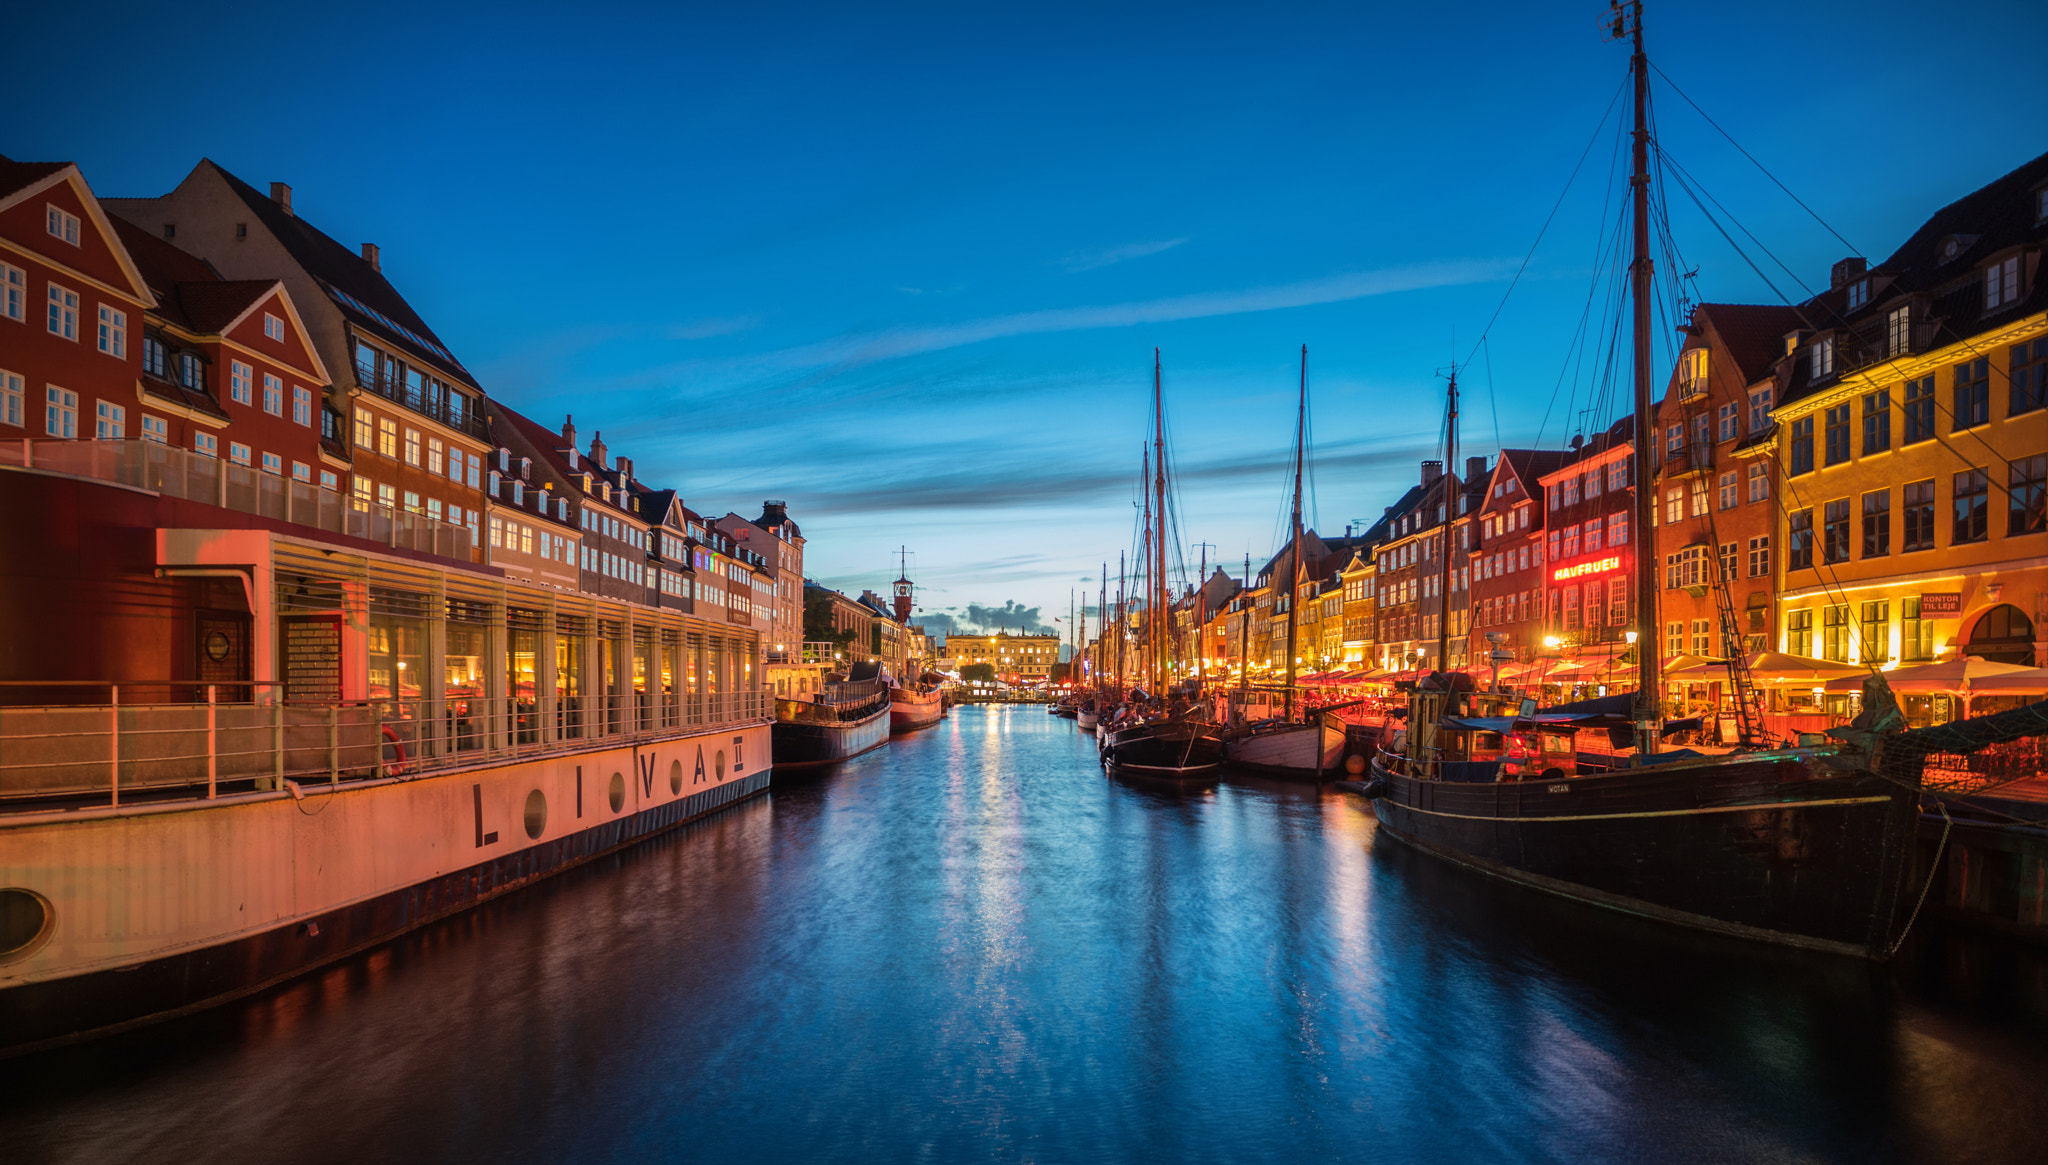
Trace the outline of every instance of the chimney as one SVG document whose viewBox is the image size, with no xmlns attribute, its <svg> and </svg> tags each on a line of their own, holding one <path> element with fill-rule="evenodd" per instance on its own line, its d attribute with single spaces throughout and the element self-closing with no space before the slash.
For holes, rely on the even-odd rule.
<svg viewBox="0 0 2048 1165">
<path fill-rule="evenodd" d="M 1836 262 L 1831 269 L 1831 290 L 1837 290 L 1863 276 L 1867 269 L 1866 259 L 1852 256 Z"/>
<path fill-rule="evenodd" d="M 590 459 L 600 471 L 610 468 L 607 459 L 607 450 L 601 438 L 601 431 L 594 431 L 589 453 Z"/>
<path fill-rule="evenodd" d="M 1487 476 L 1487 466 L 1488 458 L 1484 456 L 1476 456 L 1467 458 L 1467 472 L 1465 484 L 1468 488 L 1478 483 Z"/>
<path fill-rule="evenodd" d="M 766 528 L 771 528 L 787 522 L 786 502 L 781 500 L 766 500 L 763 504 L 763 511 L 759 524 Z"/>
<path fill-rule="evenodd" d="M 363 243 L 361 247 L 362 258 L 369 264 L 374 271 L 381 273 L 380 248 L 374 243 Z"/>
<path fill-rule="evenodd" d="M 568 449 L 573 450 L 577 448 L 576 441 L 576 430 L 573 424 L 573 416 L 565 413 L 565 420 L 561 430 L 561 434 L 565 445 Z"/>
<path fill-rule="evenodd" d="M 292 202 L 292 189 L 287 183 L 273 181 L 270 188 L 270 197 L 288 217 L 293 215 Z"/>
<path fill-rule="evenodd" d="M 633 477 L 631 460 L 621 454 L 617 459 L 617 463 L 622 482 L 630 482 Z"/>
<path fill-rule="evenodd" d="M 1426 487 L 1434 483 L 1443 475 L 1443 462 L 1439 460 L 1423 460 L 1421 464 L 1421 475 L 1420 484 Z"/>
</svg>

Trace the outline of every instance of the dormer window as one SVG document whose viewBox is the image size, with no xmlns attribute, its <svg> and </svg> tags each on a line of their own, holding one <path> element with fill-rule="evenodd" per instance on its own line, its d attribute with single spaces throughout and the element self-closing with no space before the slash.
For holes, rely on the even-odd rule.
<svg viewBox="0 0 2048 1165">
<path fill-rule="evenodd" d="M 1853 312 L 1869 302 L 1870 283 L 1867 277 L 1848 284 L 1846 299 L 1846 309 Z"/>
<path fill-rule="evenodd" d="M 510 456 L 509 449 L 501 446 L 498 450 L 498 472 L 502 475 L 510 473 Z"/>
<path fill-rule="evenodd" d="M 1887 343 L 1886 352 L 1889 357 L 1896 357 L 1909 353 L 1911 349 L 1911 314 L 1909 305 L 1903 305 L 1889 312 L 1887 319 Z"/>
<path fill-rule="evenodd" d="M 2019 256 L 2013 256 L 1985 267 L 1984 302 L 1987 311 L 2017 302 L 2020 298 L 2020 280 Z"/>
<path fill-rule="evenodd" d="M 1942 241 L 1938 249 L 1938 262 L 1946 263 L 1959 257 L 1976 241 L 1977 235 L 1950 235 Z"/>
<path fill-rule="evenodd" d="M 1810 349 L 1811 369 L 1811 378 L 1817 380 L 1833 375 L 1835 366 L 1835 353 L 1834 338 L 1830 336 L 1815 343 Z"/>
</svg>

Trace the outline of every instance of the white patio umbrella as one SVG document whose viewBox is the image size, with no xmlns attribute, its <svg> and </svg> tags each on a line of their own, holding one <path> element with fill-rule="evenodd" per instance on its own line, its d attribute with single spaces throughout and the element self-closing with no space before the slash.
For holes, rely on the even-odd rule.
<svg viewBox="0 0 2048 1165">
<path fill-rule="evenodd" d="M 1883 674 L 1894 692 L 1959 694 L 1985 691 L 1984 682 L 2005 675 L 2039 670 L 1964 655 L 1948 661 L 1899 668 Z M 1828 691 L 1860 691 L 1862 678 L 1860 674 L 1830 681 L 1825 686 Z"/>
</svg>

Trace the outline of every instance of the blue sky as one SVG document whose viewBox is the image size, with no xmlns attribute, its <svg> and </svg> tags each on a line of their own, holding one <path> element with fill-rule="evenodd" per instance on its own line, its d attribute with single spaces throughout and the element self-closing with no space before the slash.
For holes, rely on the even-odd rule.
<svg viewBox="0 0 2048 1165">
<path fill-rule="evenodd" d="M 0 22 L 11 70 L 0 154 L 78 161 L 100 195 L 161 194 L 206 155 L 253 183 L 291 182 L 299 213 L 346 243 L 379 242 L 387 273 L 491 392 L 551 425 L 566 411 L 699 510 L 754 512 L 762 497 L 786 498 L 809 539 L 811 576 L 856 591 L 894 577 L 895 548 L 907 544 L 928 610 L 1021 604 L 1051 616 L 1129 541 L 1154 346 L 1162 350 L 1187 539 L 1232 563 L 1270 551 L 1281 531 L 1298 348 L 1310 346 L 1316 518 L 1326 531 L 1382 511 L 1438 440 L 1442 369 L 1471 350 L 1589 140 L 1598 144 L 1477 359 L 1466 369 L 1465 452 L 1562 440 L 1597 403 L 1589 381 L 1561 374 L 1593 273 L 1613 140 L 1601 115 L 1625 78 L 1626 51 L 1602 36 L 1603 3 L 1420 5 L 584 5 L 565 6 L 231 6 L 9 5 Z M 1936 208 L 2048 149 L 2048 107 L 2030 50 L 2048 31 L 2048 5 L 1651 4 L 1648 45 L 1658 67 L 1873 262 Z M 1847 250 L 1750 166 L 1668 88 L 1656 93 L 1661 142 L 1811 290 Z M 1777 302 L 1771 291 L 1675 193 L 1672 223 L 1701 299 Z"/>
</svg>

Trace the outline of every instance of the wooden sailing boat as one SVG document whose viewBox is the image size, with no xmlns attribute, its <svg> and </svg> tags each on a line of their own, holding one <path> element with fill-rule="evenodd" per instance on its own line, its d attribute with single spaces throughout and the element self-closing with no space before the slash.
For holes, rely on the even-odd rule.
<svg viewBox="0 0 2048 1165">
<path fill-rule="evenodd" d="M 1110 777 L 1185 788 L 1215 781 L 1220 767 L 1220 742 L 1208 726 L 1171 710 L 1167 697 L 1171 674 L 1172 618 L 1167 571 L 1166 533 L 1168 521 L 1160 358 L 1156 348 L 1153 402 L 1154 432 L 1149 469 L 1152 477 L 1143 532 L 1146 543 L 1146 640 L 1150 649 L 1146 657 L 1149 704 L 1144 722 L 1113 732 L 1102 751 L 1102 761 Z"/>
<path fill-rule="evenodd" d="M 1893 727 L 1903 722 L 1881 676 L 1865 680 L 1865 718 L 1829 745 L 1715 756 L 1660 751 L 1659 675 L 1653 635 L 1642 638 L 1634 712 L 1629 718 L 1530 714 L 1513 696 L 1479 691 L 1465 674 L 1441 672 L 1420 682 L 1411 698 L 1405 740 L 1376 757 L 1368 787 L 1382 834 L 1467 867 L 1559 895 L 1635 915 L 1799 947 L 1882 958 L 1894 951 L 1908 901 L 1920 763 Z M 1638 2 L 1616 4 L 1616 35 L 1632 37 L 1634 97 L 1632 290 L 1636 425 L 1634 556 L 1640 626 L 1653 627 L 1657 596 L 1652 519 L 1649 195 L 1646 61 Z M 1600 775 L 1578 775 L 1572 752 L 1555 741 L 1580 729 L 1605 726 L 1634 731 L 1637 749 L 1620 767 Z M 1452 378 L 1446 464 L 1455 464 L 1456 376 Z M 1457 507 L 1448 485 L 1442 523 L 1447 551 Z M 1447 661 L 1449 609 L 1444 610 L 1437 661 Z"/>
<path fill-rule="evenodd" d="M 1324 712 L 1310 712 L 1304 721 L 1295 720 L 1299 604 L 1301 600 L 1303 527 L 1302 506 L 1306 440 L 1307 350 L 1303 344 L 1294 459 L 1287 598 L 1286 674 L 1282 718 L 1234 724 L 1223 740 L 1223 757 L 1232 768 L 1260 775 L 1288 779 L 1321 781 L 1335 774 L 1342 760 L 1346 734 L 1342 722 Z"/>
</svg>

